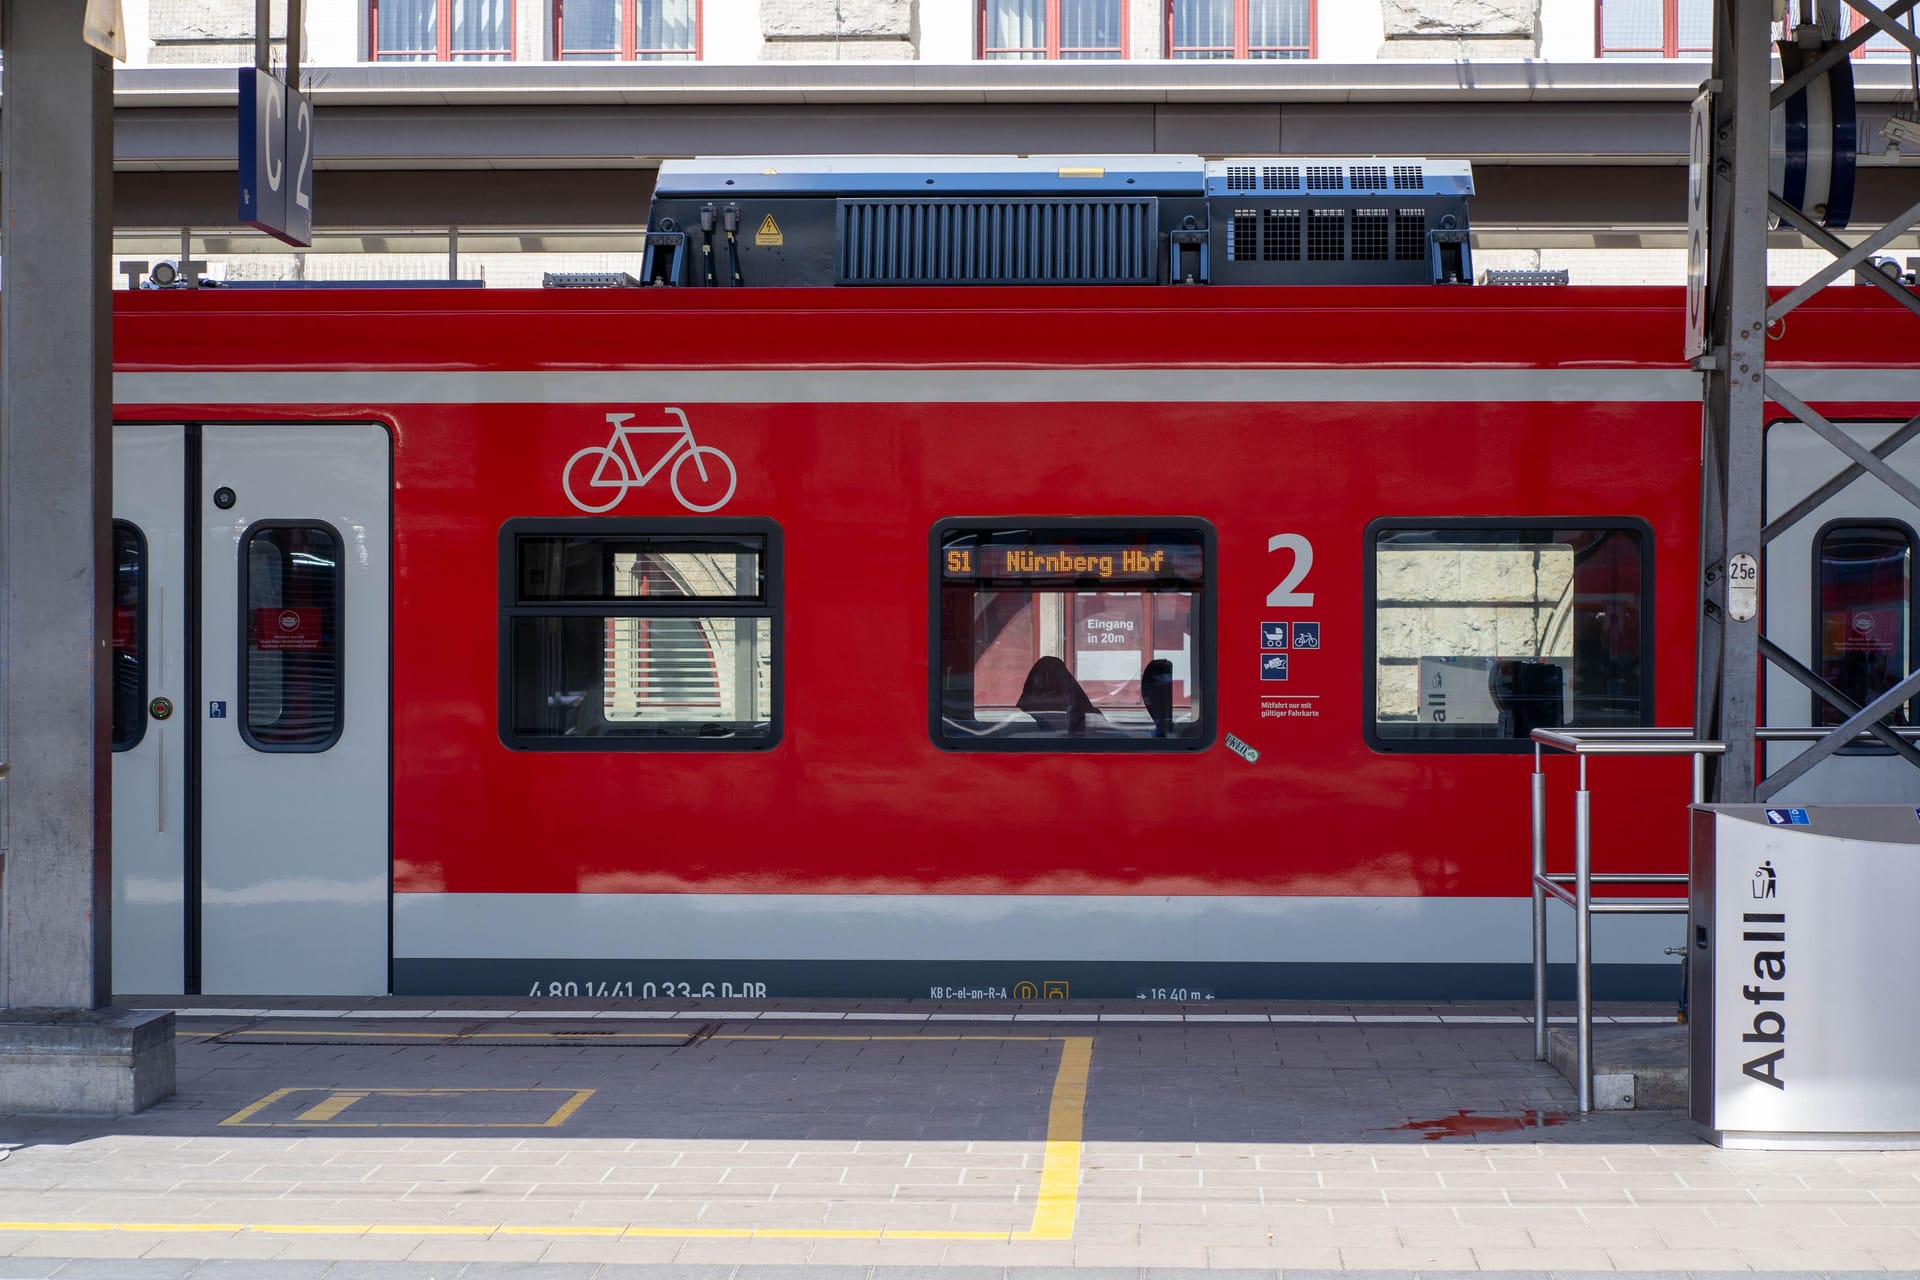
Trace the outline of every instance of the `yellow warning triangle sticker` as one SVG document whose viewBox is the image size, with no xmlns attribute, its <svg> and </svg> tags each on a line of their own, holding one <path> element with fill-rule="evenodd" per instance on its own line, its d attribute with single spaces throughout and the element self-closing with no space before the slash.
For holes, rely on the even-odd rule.
<svg viewBox="0 0 1920 1280">
<path fill-rule="evenodd" d="M 782 234 L 773 216 L 769 213 L 764 218 L 758 229 L 757 235 L 778 235 Z"/>
<path fill-rule="evenodd" d="M 757 246 L 765 246 L 780 247 L 784 245 L 784 236 L 773 215 L 769 213 L 764 216 L 755 233 L 754 242 Z"/>
</svg>

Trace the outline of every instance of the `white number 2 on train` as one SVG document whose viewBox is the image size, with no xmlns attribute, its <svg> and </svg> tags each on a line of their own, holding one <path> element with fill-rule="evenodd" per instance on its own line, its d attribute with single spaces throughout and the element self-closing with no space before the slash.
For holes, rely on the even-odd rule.
<svg viewBox="0 0 1920 1280">
<path fill-rule="evenodd" d="M 1293 533 L 1284 533 L 1271 536 L 1268 541 L 1269 552 L 1287 550 L 1293 554 L 1293 565 L 1287 576 L 1266 596 L 1266 605 L 1284 607 L 1290 606 L 1307 607 L 1314 605 L 1314 593 L 1294 590 L 1304 581 L 1313 563 L 1313 550 L 1310 542 L 1305 536 Z"/>
</svg>

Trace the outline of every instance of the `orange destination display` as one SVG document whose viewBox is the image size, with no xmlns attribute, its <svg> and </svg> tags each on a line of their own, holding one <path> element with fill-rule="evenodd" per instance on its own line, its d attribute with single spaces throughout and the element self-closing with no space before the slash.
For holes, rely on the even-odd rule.
<svg viewBox="0 0 1920 1280">
<path fill-rule="evenodd" d="M 1154 581 L 1168 579 L 1198 579 L 1202 573 L 1200 547 L 1186 542 L 1161 540 L 1129 544 L 1093 540 L 1022 544 L 980 544 L 976 538 L 968 536 L 948 542 L 944 554 L 944 577 L 959 579 L 1040 579 L 1118 581 Z"/>
</svg>

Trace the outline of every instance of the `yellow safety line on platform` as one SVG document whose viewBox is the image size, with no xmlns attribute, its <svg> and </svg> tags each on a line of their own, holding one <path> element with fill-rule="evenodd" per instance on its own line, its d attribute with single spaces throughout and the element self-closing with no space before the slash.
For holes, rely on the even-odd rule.
<svg viewBox="0 0 1920 1280">
<path fill-rule="evenodd" d="M 332 1120 L 348 1108 L 369 1096 L 367 1092 L 337 1092 L 296 1117 L 298 1121 L 324 1122 Z"/>
<path fill-rule="evenodd" d="M 339 1235 L 343 1236 L 586 1237 L 771 1240 L 804 1239 L 1003 1241 L 1071 1240 L 1076 1218 L 1085 1110 L 1093 1037 L 959 1035 L 947 1036 L 890 1035 L 856 1036 L 763 1035 L 737 1034 L 714 1039 L 834 1041 L 1057 1041 L 1064 1047 L 1051 1095 L 1037 1203 L 1031 1224 L 1025 1231 L 790 1228 L 710 1228 L 667 1226 L 546 1226 L 511 1224 L 450 1225 L 149 1222 L 56 1222 L 0 1221 L 0 1232 L 63 1233 L 79 1232 Z M 429 1095 L 434 1093 L 555 1091 L 500 1089 L 343 1089 L 329 1093 Z M 280 1089 L 221 1123 L 232 1125 L 301 1089 Z M 581 1090 L 546 1125 L 562 1123 L 594 1090 Z M 449 1127 L 443 1122 L 437 1125 L 397 1125 L 393 1127 Z"/>
<path fill-rule="evenodd" d="M 1091 1056 L 1092 1038 L 1066 1038 L 1050 1105 L 1040 1186 L 1033 1222 L 1028 1231 L 1014 1233 L 1013 1240 L 1062 1240 L 1072 1238 L 1077 1207 L 1077 1194 L 1082 1150 L 1083 1120 Z"/>
<path fill-rule="evenodd" d="M 330 1088 L 319 1086 L 279 1088 L 218 1123 L 223 1127 L 440 1128 L 555 1128 L 565 1123 L 595 1091 L 545 1087 L 458 1087 Z M 549 1117 L 539 1121 L 343 1121 L 332 1118 L 348 1107 L 370 1096 L 415 1097 L 439 1095 L 457 1096 L 481 1093 L 563 1093 L 571 1095 Z M 289 1121 L 256 1121 L 251 1118 L 276 1103 L 303 1091 L 329 1094 L 328 1099 Z"/>
</svg>

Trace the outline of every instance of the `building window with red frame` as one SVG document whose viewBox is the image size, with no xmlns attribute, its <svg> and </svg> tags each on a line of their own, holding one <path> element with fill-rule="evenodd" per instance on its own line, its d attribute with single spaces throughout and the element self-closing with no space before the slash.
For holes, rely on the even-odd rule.
<svg viewBox="0 0 1920 1280">
<path fill-rule="evenodd" d="M 505 61 L 514 58 L 515 0 L 369 0 L 369 46 L 373 61 Z"/>
<path fill-rule="evenodd" d="M 1302 59 L 1314 56 L 1315 0 L 1170 0 L 1168 12 L 1168 55 L 1175 59 Z"/>
<path fill-rule="evenodd" d="M 699 59 L 700 0 L 554 0 L 555 49 L 560 60 L 674 61 Z"/>
<path fill-rule="evenodd" d="M 1648 58 L 1709 57 L 1711 53 L 1713 26 L 1712 0 L 1597 0 L 1596 26 L 1597 54 L 1603 58 Z"/>
<path fill-rule="evenodd" d="M 1713 34 L 1712 0 L 1597 0 L 1596 42 L 1598 56 L 1605 58 L 1645 58 L 1710 57 Z M 1852 53 L 1855 58 L 1908 57 L 1906 46 L 1887 31 L 1879 30 Z M 1778 24 L 1773 38 L 1791 39 L 1795 19 L 1790 17 Z M 1850 34 L 1867 20 L 1847 9 L 1845 28 Z"/>
<path fill-rule="evenodd" d="M 983 0 L 981 11 L 981 57 L 996 60 L 1076 60 L 1125 58 L 1127 31 L 1125 0 Z"/>
</svg>

